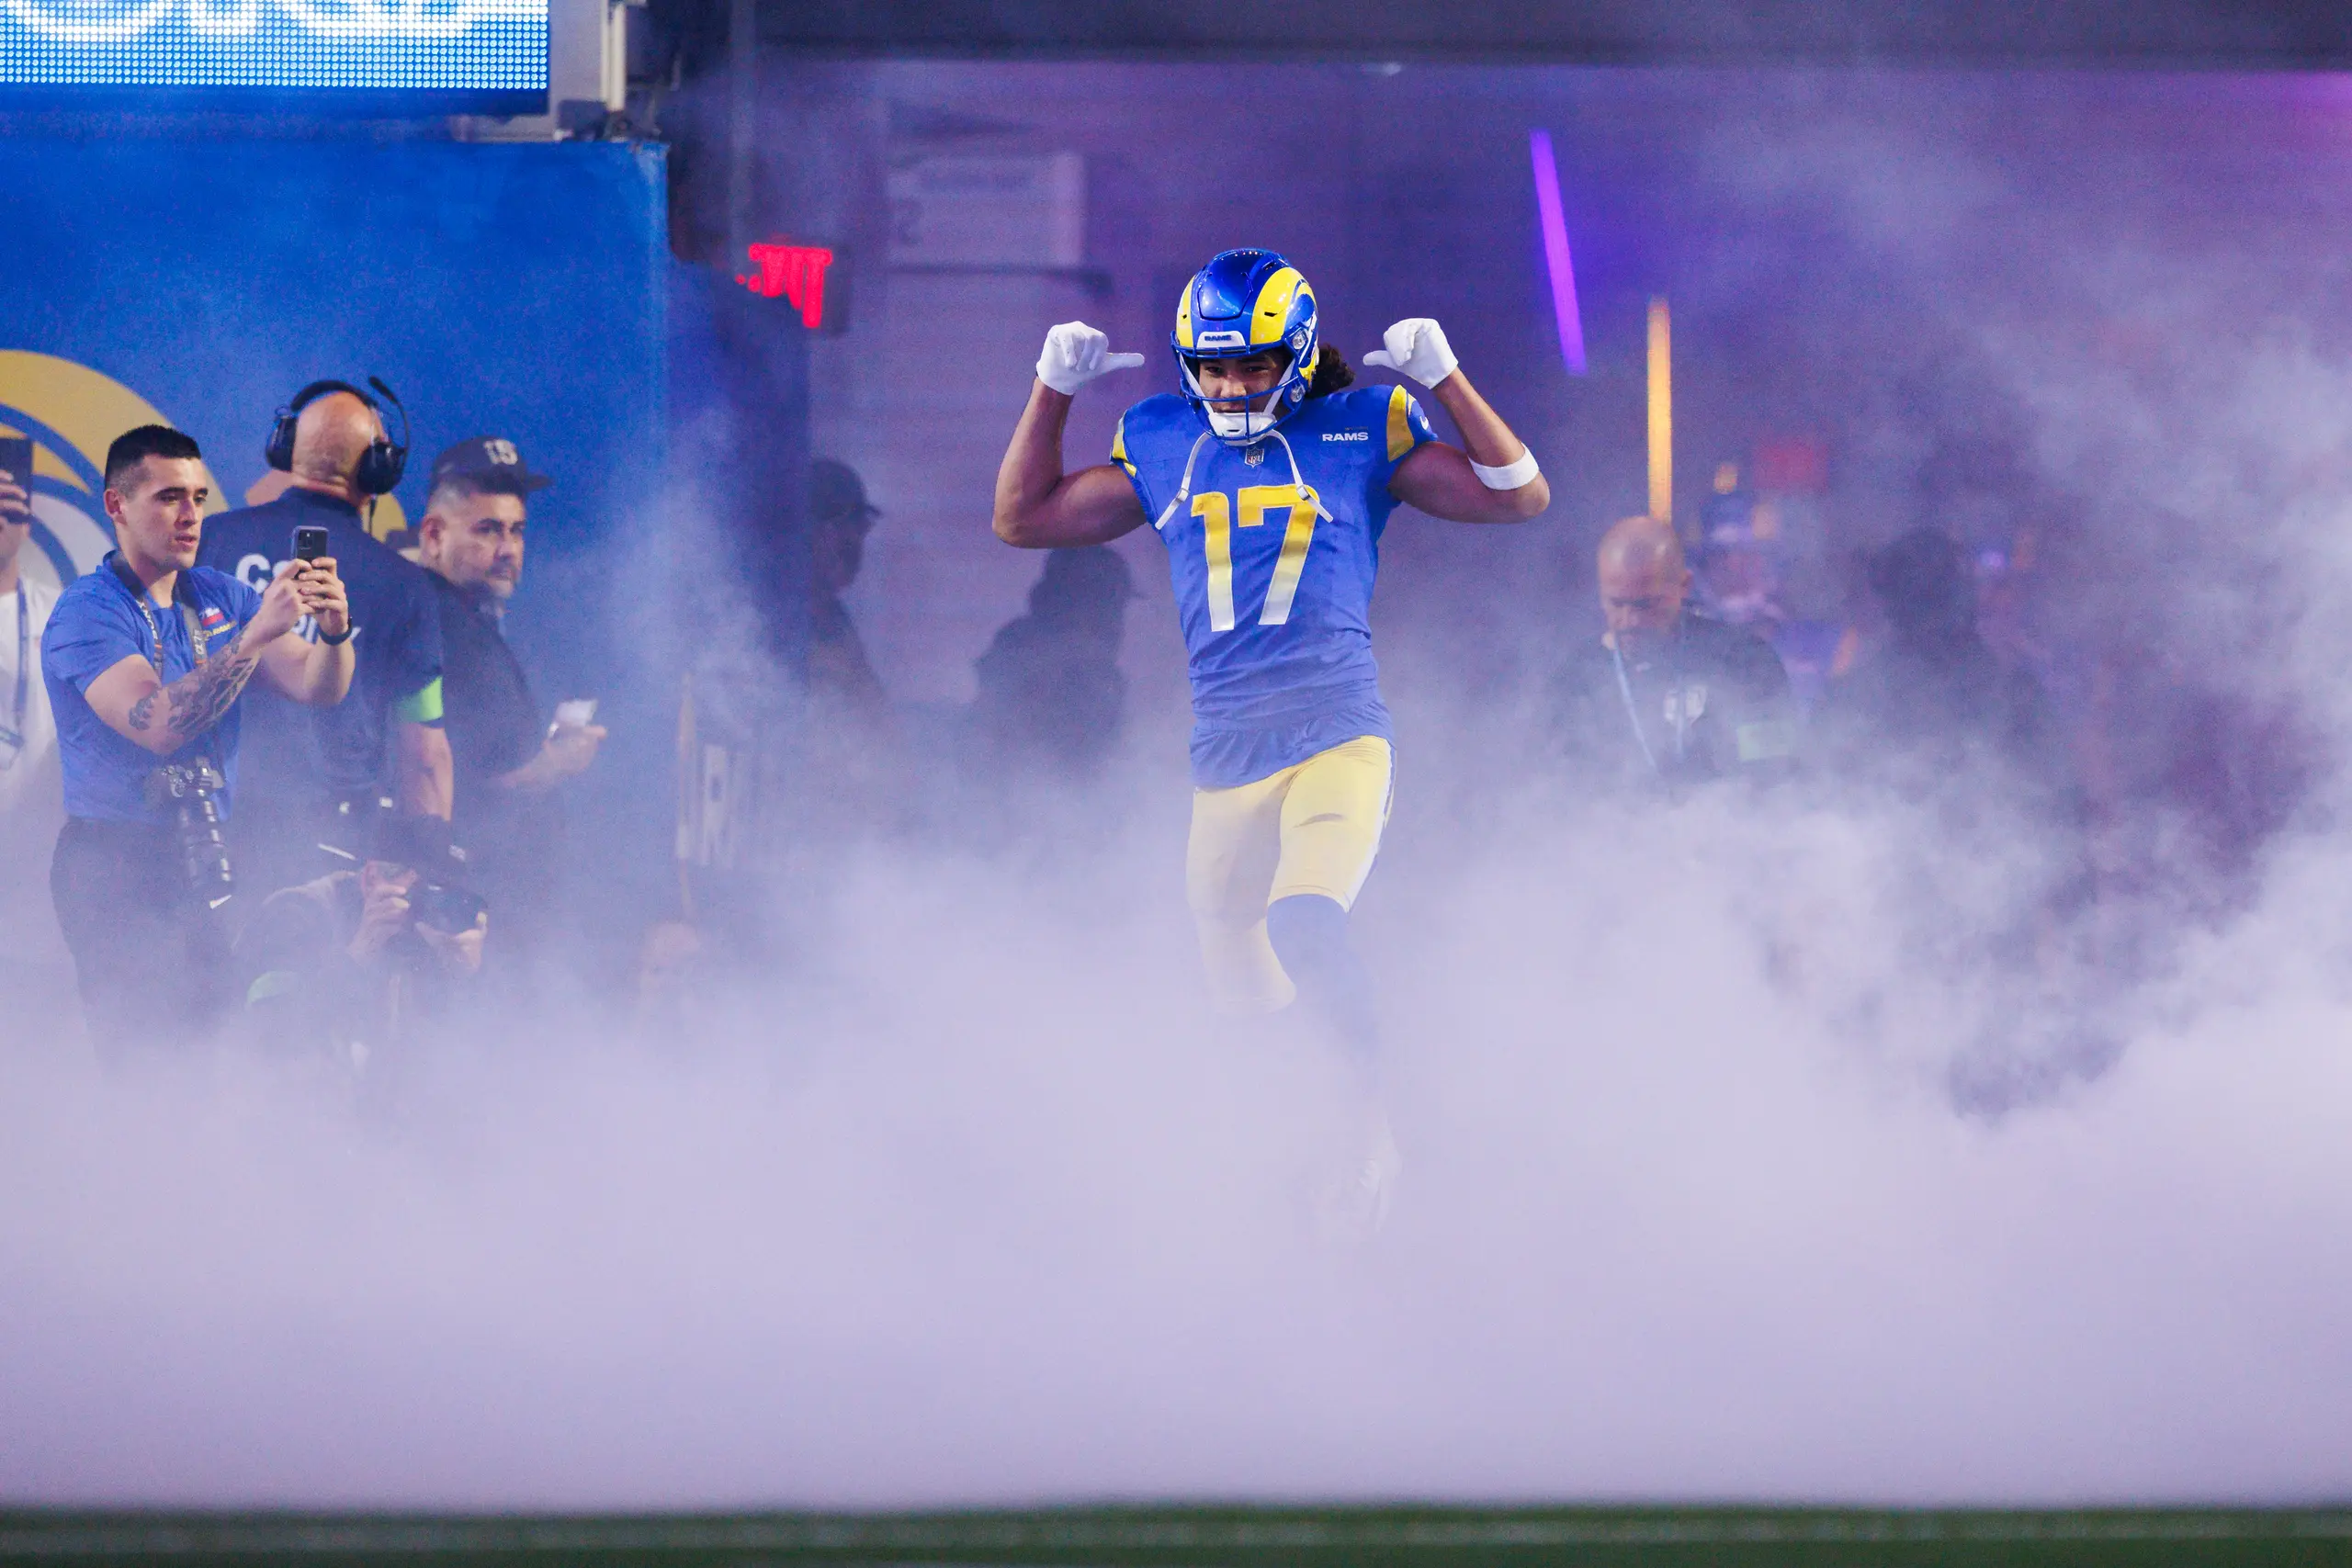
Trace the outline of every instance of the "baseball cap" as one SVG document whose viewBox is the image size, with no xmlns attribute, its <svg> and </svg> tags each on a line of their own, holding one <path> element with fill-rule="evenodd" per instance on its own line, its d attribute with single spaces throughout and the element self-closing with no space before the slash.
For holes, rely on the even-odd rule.
<svg viewBox="0 0 2352 1568">
<path fill-rule="evenodd" d="M 452 841 L 449 824 L 437 817 L 402 812 L 386 799 L 370 806 L 363 802 L 344 802 L 320 847 L 346 864 L 371 860 L 414 869 L 432 881 L 463 886 L 469 881 L 467 852 Z"/>
<path fill-rule="evenodd" d="M 863 480 L 854 468 L 840 461 L 828 458 L 815 458 L 808 467 L 808 514 L 812 519 L 824 520 L 854 516 L 865 520 L 879 516 L 879 509 L 871 504 Z"/>
<path fill-rule="evenodd" d="M 531 471 L 513 441 L 503 437 L 484 436 L 467 439 L 445 449 L 435 458 L 430 480 L 436 485 L 446 479 L 462 478 L 492 491 L 521 495 L 552 485 L 552 479 Z"/>
</svg>

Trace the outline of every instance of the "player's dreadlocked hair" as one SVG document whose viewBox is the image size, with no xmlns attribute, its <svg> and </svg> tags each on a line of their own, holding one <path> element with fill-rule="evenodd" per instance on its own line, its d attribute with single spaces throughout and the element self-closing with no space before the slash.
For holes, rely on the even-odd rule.
<svg viewBox="0 0 2352 1568">
<path fill-rule="evenodd" d="M 1344 389 L 1354 383 L 1354 373 L 1339 351 L 1328 344 L 1319 345 L 1312 377 L 1306 394 L 1307 400 Z"/>
</svg>

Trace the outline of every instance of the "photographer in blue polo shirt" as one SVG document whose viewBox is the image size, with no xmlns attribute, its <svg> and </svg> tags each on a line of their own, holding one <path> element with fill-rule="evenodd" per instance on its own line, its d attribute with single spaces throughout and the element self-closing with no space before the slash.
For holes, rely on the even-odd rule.
<svg viewBox="0 0 2352 1568">
<path fill-rule="evenodd" d="M 42 638 L 42 672 L 56 720 L 67 818 L 51 864 L 51 890 L 60 926 L 73 955 L 92 1043 L 105 1061 L 203 1034 L 218 1019 L 224 1001 L 226 932 L 219 913 L 233 886 L 218 829 L 232 807 L 239 729 L 238 699 L 257 671 L 277 690 L 302 703 L 335 704 L 349 688 L 354 667 L 348 605 L 332 558 L 287 564 L 259 593 L 226 574 L 195 566 L 210 485 L 196 442 L 170 428 L 150 424 L 118 437 L 107 456 L 104 502 L 119 547 L 61 594 Z M 315 644 L 286 636 L 307 615 L 321 631 Z"/>
</svg>

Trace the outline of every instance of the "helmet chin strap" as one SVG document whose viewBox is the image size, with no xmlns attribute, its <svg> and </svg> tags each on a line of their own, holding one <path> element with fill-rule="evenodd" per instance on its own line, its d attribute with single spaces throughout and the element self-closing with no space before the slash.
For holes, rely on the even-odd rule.
<svg viewBox="0 0 2352 1568">
<path fill-rule="evenodd" d="M 1191 495 L 1195 468 L 1200 453 L 1213 437 L 1205 434 L 1196 438 L 1188 454 L 1179 490 L 1151 525 L 1158 531 L 1164 531 L 1169 522 L 1178 514 Z M 1312 502 L 1320 520 L 1327 522 L 1335 521 L 1318 494 L 1306 485 L 1297 462 L 1295 449 L 1286 436 L 1278 430 L 1270 430 L 1268 434 L 1283 447 L 1292 473 L 1294 489 Z"/>
<path fill-rule="evenodd" d="M 1319 519 L 1325 522 L 1334 521 L 1333 516 L 1324 505 L 1320 496 L 1306 484 L 1301 474 L 1295 449 L 1286 436 L 1277 430 L 1270 433 L 1273 440 L 1282 446 L 1290 467 L 1295 491 L 1311 502 Z"/>
</svg>

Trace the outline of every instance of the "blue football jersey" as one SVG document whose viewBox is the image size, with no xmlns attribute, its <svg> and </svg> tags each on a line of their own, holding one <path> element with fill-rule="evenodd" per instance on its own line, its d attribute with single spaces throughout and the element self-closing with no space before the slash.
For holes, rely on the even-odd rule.
<svg viewBox="0 0 2352 1568">
<path fill-rule="evenodd" d="M 1242 450 L 1209 436 L 1199 415 L 1180 396 L 1155 396 L 1127 410 L 1114 439 L 1112 460 L 1125 472 L 1168 550 L 1174 592 L 1187 645 L 1195 725 L 1192 751 L 1196 783 L 1224 788 L 1260 778 L 1360 735 L 1393 738 L 1379 691 L 1368 626 L 1382 532 L 1396 502 L 1386 487 L 1398 463 L 1434 435 L 1419 405 L 1402 386 L 1347 389 L 1311 400 L 1271 434 Z"/>
</svg>

